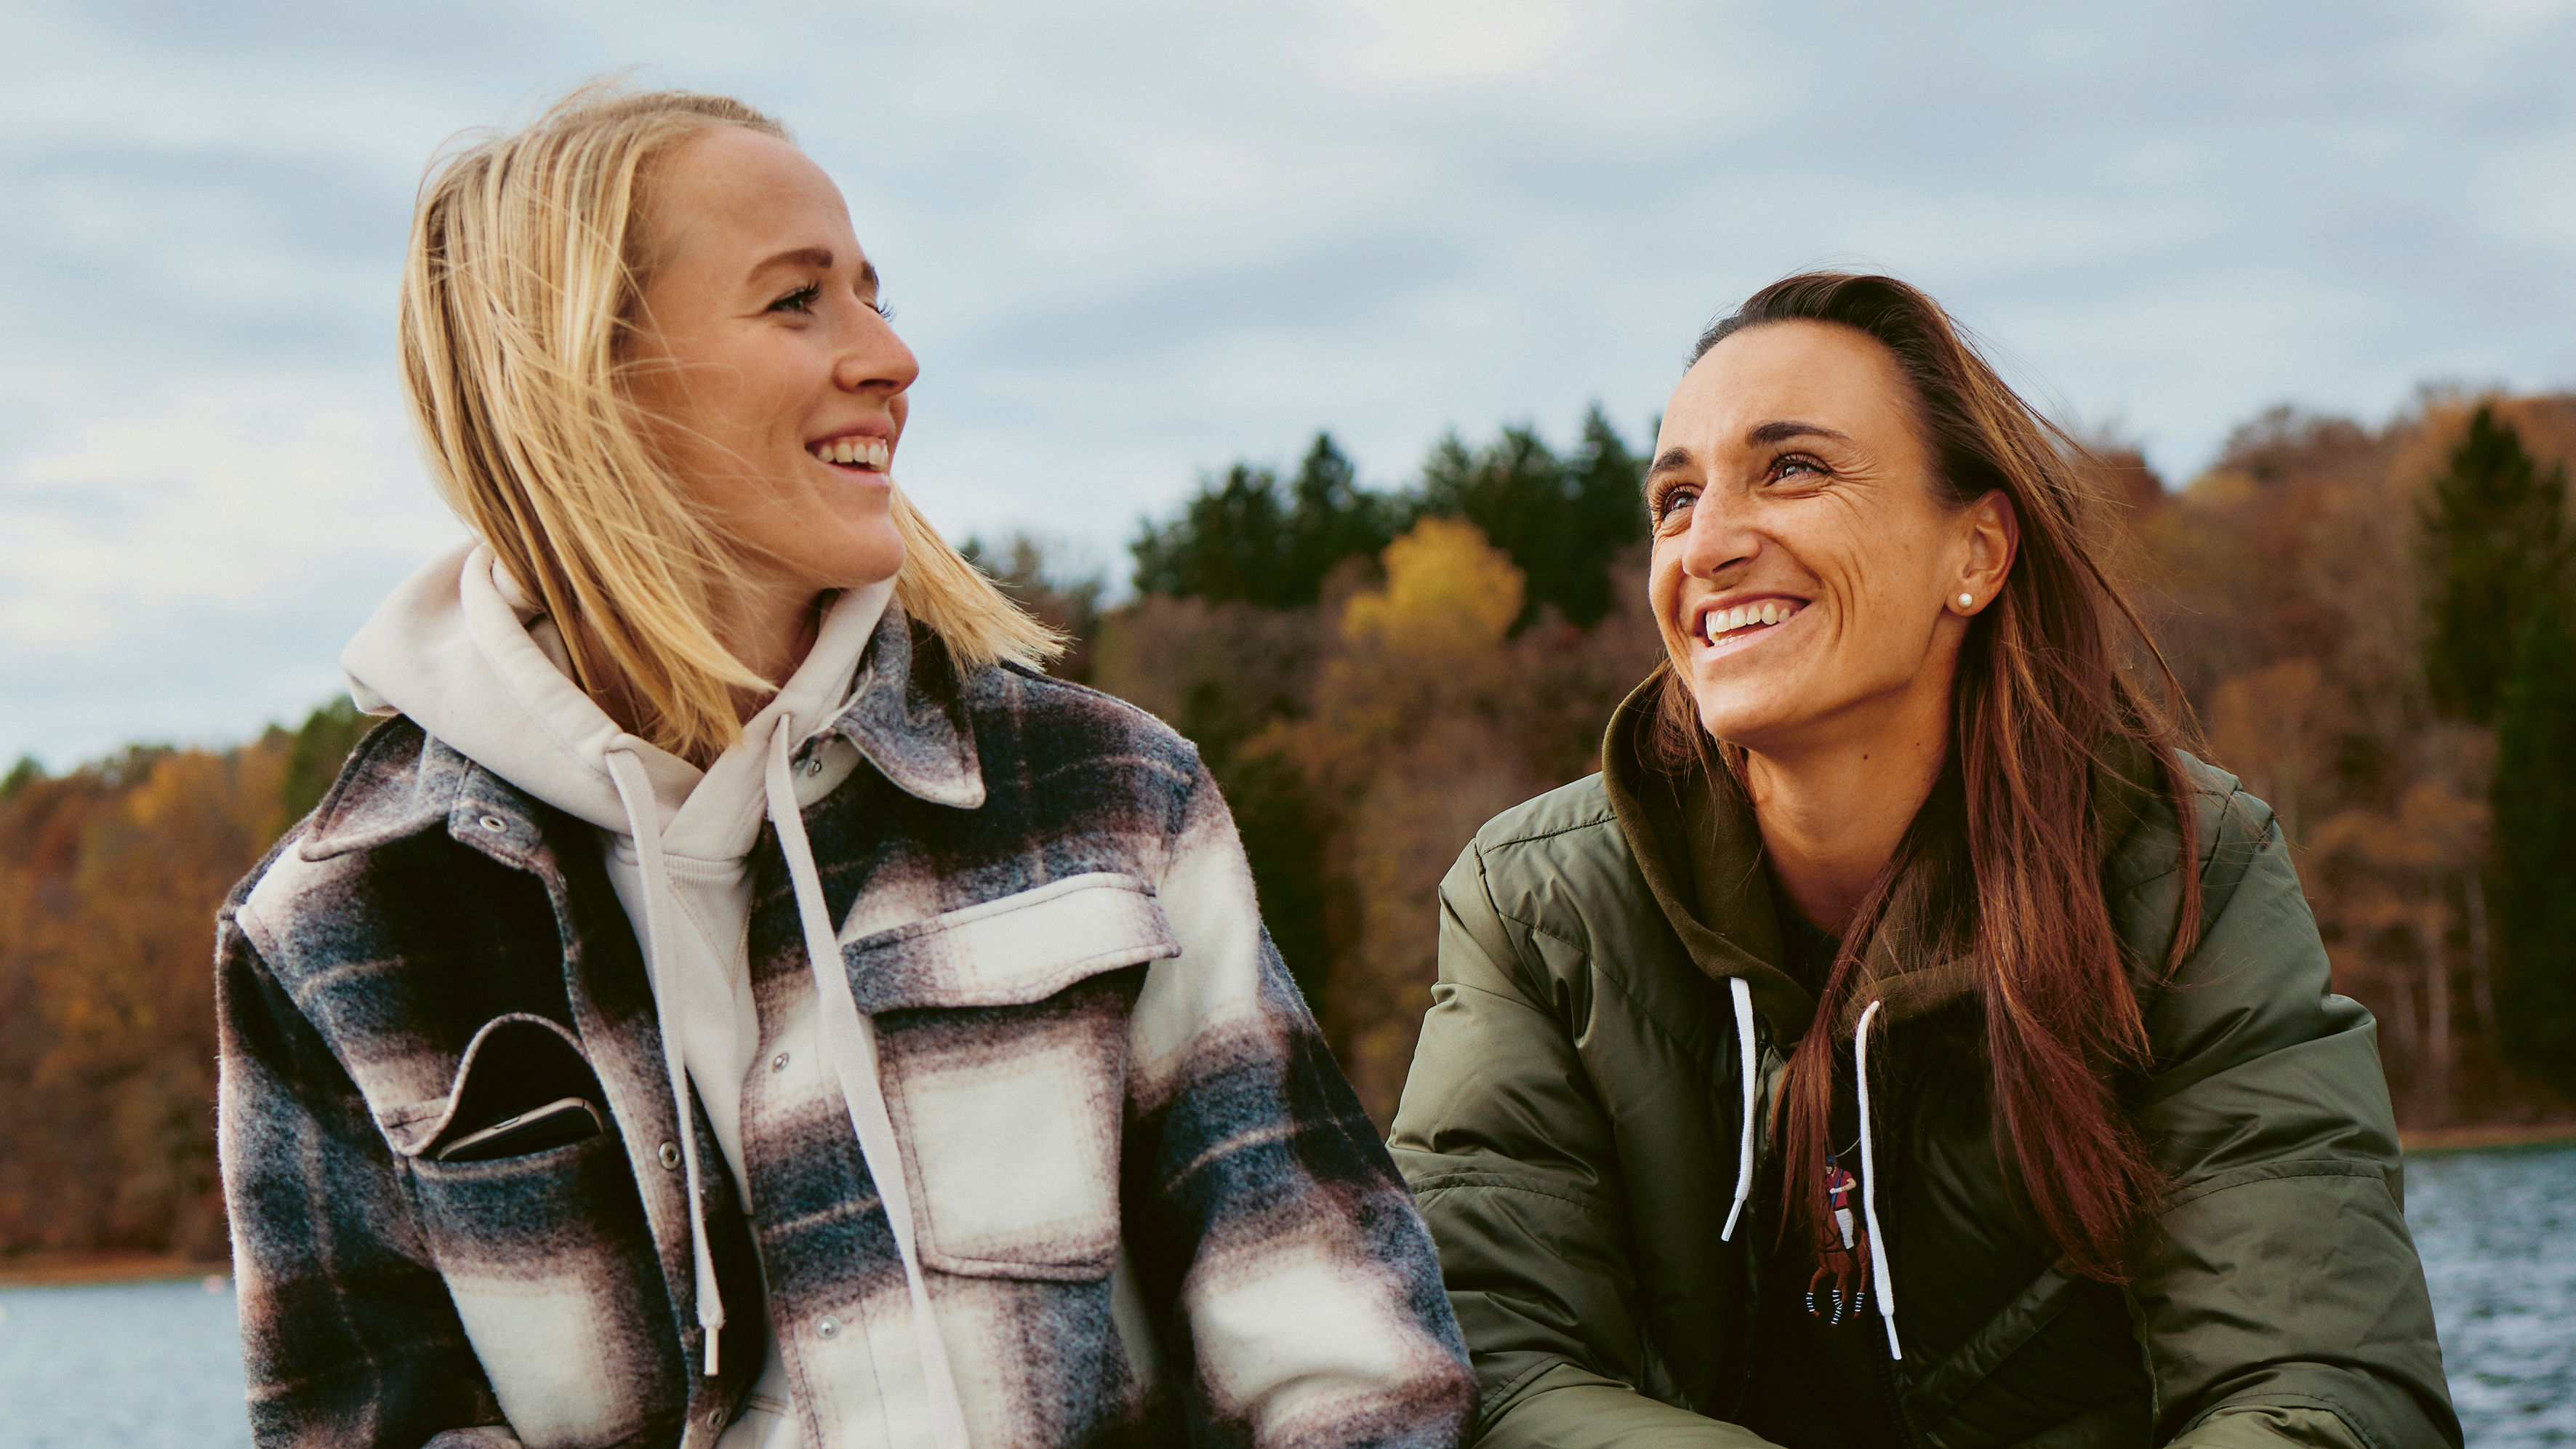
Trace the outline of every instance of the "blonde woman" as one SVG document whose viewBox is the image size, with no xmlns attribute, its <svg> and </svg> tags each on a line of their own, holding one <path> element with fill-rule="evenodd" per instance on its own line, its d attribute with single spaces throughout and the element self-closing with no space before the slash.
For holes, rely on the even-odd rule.
<svg viewBox="0 0 2576 1449">
<path fill-rule="evenodd" d="M 423 189 L 402 293 L 402 369 L 436 480 L 476 537 L 402 586 L 343 656 L 360 702 L 386 714 L 323 803 L 236 892 L 221 916 L 222 1134 L 255 1434 L 260 1444 L 699 1445 L 1449 1444 L 1471 1388 L 1427 1233 L 1266 939 L 1228 812 L 1187 744 L 1131 708 L 1037 672 L 1055 642 L 937 539 L 890 482 L 917 364 L 891 328 L 839 193 L 771 119 L 719 97 L 589 92 L 446 161 Z"/>
</svg>

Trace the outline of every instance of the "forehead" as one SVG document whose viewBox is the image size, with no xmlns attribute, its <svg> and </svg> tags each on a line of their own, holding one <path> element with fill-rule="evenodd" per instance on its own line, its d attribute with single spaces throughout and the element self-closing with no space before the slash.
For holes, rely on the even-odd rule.
<svg viewBox="0 0 2576 1449">
<path fill-rule="evenodd" d="M 1887 428 L 1908 429 L 1913 409 L 1912 389 L 1889 349 L 1868 334 L 1840 324 L 1800 320 L 1761 324 L 1733 334 L 1712 348 L 1687 373 L 1668 403 L 1663 430 L 1669 440 L 1697 445 L 1733 441 L 1766 422 L 1789 419 L 1828 424 L 1858 438 Z"/>
<path fill-rule="evenodd" d="M 714 259 L 693 253 L 759 250 L 762 257 L 787 247 L 822 246 L 858 254 L 846 204 L 834 183 L 810 158 L 788 142 L 737 126 L 723 125 L 691 139 L 655 163 L 647 188 L 645 216 L 653 253 L 660 264 Z"/>
</svg>

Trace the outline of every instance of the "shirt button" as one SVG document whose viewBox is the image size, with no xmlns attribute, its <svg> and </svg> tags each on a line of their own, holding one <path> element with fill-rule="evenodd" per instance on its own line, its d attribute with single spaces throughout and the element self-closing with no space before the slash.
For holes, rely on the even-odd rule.
<svg viewBox="0 0 2576 1449">
<path fill-rule="evenodd" d="M 707 1425 L 712 1428 L 722 1428 L 726 1421 L 725 1409 L 721 1405 L 709 1408 L 706 1418 Z"/>
<path fill-rule="evenodd" d="M 682 1153 L 676 1143 L 666 1141 L 660 1145 L 658 1153 L 659 1160 L 666 1169 L 677 1169 L 682 1163 Z"/>
<path fill-rule="evenodd" d="M 479 821 L 480 826 L 488 831 L 498 832 L 505 829 L 505 823 L 500 817 L 488 814 L 481 817 Z"/>
<path fill-rule="evenodd" d="M 790 1062 L 790 1054 L 782 1050 L 774 1056 L 769 1064 L 773 1073 L 783 1071 Z"/>
<path fill-rule="evenodd" d="M 826 1340 L 836 1338 L 842 1326 L 837 1318 L 827 1315 L 818 1319 L 815 1326 L 817 1334 Z"/>
</svg>

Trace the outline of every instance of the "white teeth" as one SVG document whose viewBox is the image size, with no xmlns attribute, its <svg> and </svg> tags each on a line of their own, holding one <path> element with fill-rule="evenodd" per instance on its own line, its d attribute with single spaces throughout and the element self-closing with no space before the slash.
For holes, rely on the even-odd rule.
<svg viewBox="0 0 2576 1449">
<path fill-rule="evenodd" d="M 1795 614 L 1799 606 L 1795 603 L 1777 600 L 1768 600 L 1761 603 L 1711 611 L 1701 617 L 1704 638 L 1713 645 L 1723 635 L 1755 625 L 1770 626 L 1784 622 Z"/>
<path fill-rule="evenodd" d="M 890 462 L 891 447 L 885 440 L 859 437 L 845 437 L 815 445 L 811 451 L 817 459 L 829 463 L 845 465 L 855 464 L 883 472 Z"/>
</svg>

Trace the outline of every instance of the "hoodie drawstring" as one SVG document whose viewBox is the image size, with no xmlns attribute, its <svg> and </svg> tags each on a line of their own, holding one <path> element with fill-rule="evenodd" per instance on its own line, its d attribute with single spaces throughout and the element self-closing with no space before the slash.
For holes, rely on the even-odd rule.
<svg viewBox="0 0 2576 1449">
<path fill-rule="evenodd" d="M 1895 1321 L 1895 1303 L 1887 1245 L 1875 1212 L 1875 1184 L 1869 1075 L 1867 1067 L 1867 1034 L 1871 1021 L 1885 1003 L 1875 999 L 1863 1012 L 1854 1031 L 1855 1070 L 1857 1082 L 1863 1216 L 1868 1236 L 1873 1283 L 1886 1332 L 1892 1360 L 1902 1358 Z"/>
<path fill-rule="evenodd" d="M 1747 980 L 1739 976 L 1729 978 L 1739 1047 L 1742 1114 L 1738 1177 L 1732 1205 L 1721 1233 L 1721 1241 L 1729 1241 L 1749 1198 L 1753 1179 L 1755 1115 L 1758 1092 L 1753 1012 Z"/>
<path fill-rule="evenodd" d="M 935 1443 L 942 1449 L 967 1449 L 968 1438 L 953 1372 L 931 1310 L 926 1280 L 918 1261 L 914 1217 L 902 1158 L 881 1088 L 874 1023 L 857 1008 L 793 789 L 790 759 L 792 717 L 781 713 L 773 731 L 765 780 L 768 810 L 784 854 L 833 1062 L 868 1173 L 878 1189 L 905 1273 Z"/>
<path fill-rule="evenodd" d="M 688 1208 L 695 1283 L 696 1314 L 705 1339 L 704 1374 L 713 1378 L 719 1371 L 719 1344 L 725 1316 L 709 1248 L 703 1205 L 700 1155 L 680 1036 L 669 1017 L 678 998 L 678 985 L 668 979 L 667 904 L 672 898 L 663 850 L 660 812 L 640 761 L 631 750 L 613 750 L 604 759 L 626 812 L 639 859 L 644 886 L 646 926 L 645 961 L 661 1019 L 657 1022 L 672 1090 Z"/>
</svg>

